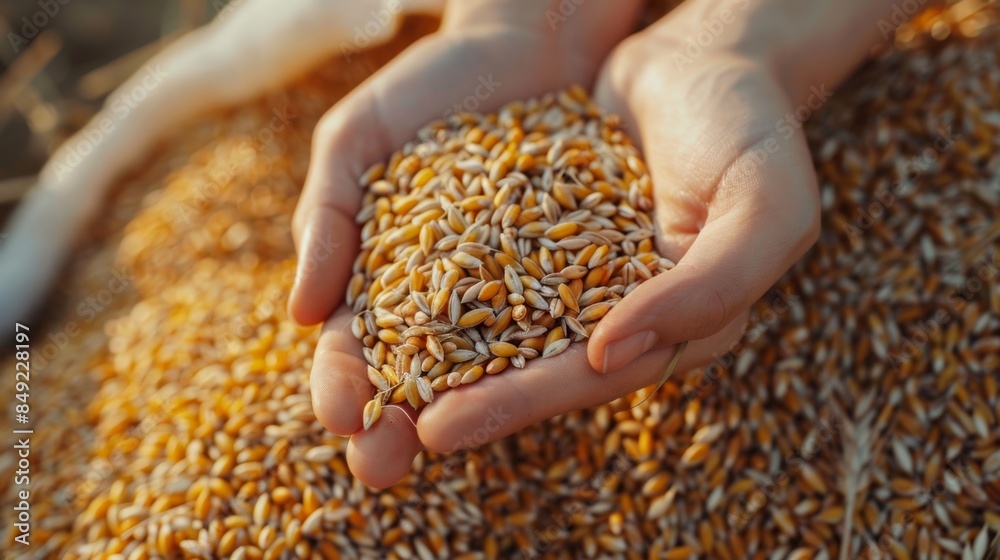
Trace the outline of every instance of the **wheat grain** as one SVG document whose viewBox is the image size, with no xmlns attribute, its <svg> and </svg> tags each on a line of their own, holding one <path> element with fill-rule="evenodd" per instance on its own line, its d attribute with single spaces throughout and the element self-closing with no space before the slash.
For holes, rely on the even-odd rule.
<svg viewBox="0 0 1000 560">
<path fill-rule="evenodd" d="M 366 190 L 359 216 L 364 238 L 345 297 L 359 314 L 352 324 L 352 333 L 365 344 L 371 382 L 377 393 L 364 412 L 366 429 L 379 417 L 375 402 L 387 402 L 402 383 L 407 401 L 416 409 L 433 399 L 430 381 L 452 372 L 461 373 L 461 385 L 504 370 L 510 365 L 523 368 L 528 360 L 561 354 L 571 342 L 588 338 L 598 320 L 639 283 L 670 268 L 673 263 L 660 257 L 652 246 L 652 220 L 642 209 L 652 208 L 651 182 L 638 153 L 613 117 L 602 117 L 580 87 L 509 105 L 492 115 L 463 114 L 425 126 L 414 140 L 384 162 L 373 164 L 358 181 Z M 375 369 L 391 354 L 397 357 L 397 383 L 391 383 Z M 540 326 L 547 339 L 542 348 L 531 348 L 529 339 L 515 337 Z M 403 368 L 398 356 L 406 356 L 421 367 Z M 433 386 L 440 392 L 455 385 L 446 381 Z M 548 146 L 544 163 L 533 159 Z M 438 335 L 415 327 L 440 329 Z M 418 381 L 428 390 L 416 391 Z"/>
<path fill-rule="evenodd" d="M 705 371 L 678 373 L 660 389 L 542 422 L 504 440 L 456 455 L 418 454 L 406 478 L 390 489 L 374 492 L 352 478 L 346 464 L 348 441 L 328 434 L 310 412 L 309 370 L 319 333 L 294 327 L 284 316 L 282 301 L 295 271 L 289 221 L 308 163 L 308 139 L 317 119 L 347 90 L 349 72 L 386 61 L 398 48 L 330 61 L 328 79 L 311 79 L 274 96 L 184 130 L 122 183 L 85 255 L 70 265 L 38 339 L 80 318 L 76 305 L 104 289 L 112 262 L 127 266 L 135 280 L 56 354 L 35 347 L 31 369 L 45 384 L 32 398 L 32 545 L 14 544 L 11 524 L 4 525 L 4 549 L 14 558 L 264 558 L 267 553 L 293 558 L 662 558 L 666 555 L 731 560 L 799 557 L 902 558 L 993 559 L 1000 550 L 1000 474 L 996 470 L 1000 424 L 1000 279 L 996 244 L 998 124 L 994 116 L 1000 55 L 995 8 L 950 25 L 940 11 L 920 19 L 949 36 L 899 29 L 906 42 L 875 60 L 805 125 L 822 187 L 824 232 L 815 248 L 781 280 L 775 291 L 756 304 L 745 339 Z M 559 284 L 543 284 L 542 254 L 527 259 L 532 240 L 501 238 L 493 257 L 501 271 L 513 265 L 523 285 L 527 316 L 547 308 Z M 579 246 L 578 238 L 599 246 L 628 241 L 619 230 L 581 231 L 547 247 L 546 264 L 560 250 L 577 253 L 565 263 L 599 267 L 614 260 Z M 299 116 L 246 166 L 246 133 L 266 127 L 275 104 L 287 102 Z M 423 318 L 399 337 L 437 337 L 443 352 L 474 348 L 479 340 L 453 341 L 454 326 Z M 551 325 L 514 330 L 506 340 L 526 355 L 543 350 L 550 329 L 577 332 L 565 316 Z M 530 169 L 575 148 L 536 136 L 507 168 Z M 435 391 L 458 386 L 471 365 L 438 361 L 426 375 Z M 400 382 L 395 355 L 381 342 L 364 355 L 391 387 Z M 843 425 L 821 440 L 816 429 L 842 412 L 853 421 L 870 412 L 875 440 Z M 606 286 L 596 276 L 582 281 L 581 311 L 625 287 Z M 502 230 L 545 218 L 538 205 L 499 217 Z M 446 247 L 486 260 L 453 229 L 430 240 Z M 501 139 L 479 131 L 469 137 L 482 161 Z M 575 204 L 599 216 L 613 210 L 594 192 Z M 702 462 L 678 468 L 681 456 L 696 443 L 710 448 Z M 247 481 L 234 475 L 238 464 L 262 463 L 265 476 Z M 923 156 L 948 125 L 959 138 L 946 149 Z M 516 322 L 505 275 L 509 314 L 497 314 L 495 339 Z M 7 512 L 19 503 L 12 477 L 0 478 Z M 252 233 L 237 246 L 222 234 L 239 223 Z M 223 173 L 233 179 L 208 198 L 202 189 Z M 369 313 L 351 325 L 375 334 L 377 316 Z M 177 220 L 177 209 L 186 203 L 194 213 L 190 222 Z M 15 453 L 3 453 L 0 466 L 13 473 Z M 421 284 L 425 279 L 394 268 L 392 273 Z M 496 184 L 514 190 L 521 180 L 507 177 Z M 416 221 L 433 224 L 442 214 L 432 211 Z M 949 320 L 926 327 L 942 308 Z M 410 185 L 431 180 L 418 170 Z M 816 445 L 809 459 L 794 454 Z M 472 289 L 460 278 L 451 289 Z"/>
</svg>

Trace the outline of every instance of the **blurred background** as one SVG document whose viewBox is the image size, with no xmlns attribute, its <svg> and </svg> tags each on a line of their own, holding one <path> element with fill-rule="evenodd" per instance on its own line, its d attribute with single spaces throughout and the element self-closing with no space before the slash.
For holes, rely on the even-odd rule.
<svg viewBox="0 0 1000 560">
<path fill-rule="evenodd" d="M 48 158 L 65 139 L 81 128 L 98 111 L 106 96 L 159 51 L 183 33 L 210 22 L 231 0 L 4 0 L 0 5 L 0 130 L 0 229 L 4 225 L 17 202 L 34 182 L 35 176 Z M 925 12 L 922 19 L 933 18 L 942 35 L 954 24 L 975 24 L 982 8 L 997 0 L 950 0 L 948 11 L 931 9 Z M 678 0 L 651 0 L 653 15 L 665 13 Z M 897 39 L 907 34 L 905 26 L 898 31 Z M 234 5 L 246 0 L 233 0 Z"/>
<path fill-rule="evenodd" d="M 180 35 L 211 20 L 231 0 L 4 0 L 0 5 L 0 85 L 0 221 L 32 182 L 34 176 L 62 141 L 84 125 L 99 108 L 105 97 L 149 59 Z M 951 0 L 952 14 L 963 20 L 996 0 Z M 665 12 L 678 1 L 653 1 L 655 12 Z M 941 14 L 932 9 L 924 17 Z M 942 32 L 948 28 L 942 20 Z"/>
<path fill-rule="evenodd" d="M 98 111 L 106 96 L 149 59 L 182 33 L 209 21 L 227 4 L 226 0 L 14 0 L 3 0 L 0 4 L 0 126 L 0 228 L 7 219 L 16 203 L 33 183 L 36 175 L 50 155 L 67 137 L 80 128 Z"/>
</svg>

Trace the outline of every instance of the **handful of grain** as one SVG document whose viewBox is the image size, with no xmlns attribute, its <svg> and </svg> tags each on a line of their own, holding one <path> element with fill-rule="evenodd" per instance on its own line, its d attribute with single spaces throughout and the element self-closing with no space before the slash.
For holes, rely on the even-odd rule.
<svg viewBox="0 0 1000 560">
<path fill-rule="evenodd" d="M 498 374 L 510 366 L 521 368 L 532 358 L 555 356 L 592 333 L 598 321 L 637 285 L 674 265 L 655 251 L 650 178 L 638 152 L 613 116 L 603 116 L 581 87 L 506 105 L 496 115 L 460 114 L 430 124 L 385 163 L 375 164 L 359 180 L 366 191 L 357 221 L 362 225 L 360 250 L 347 291 L 347 302 L 357 314 L 352 333 L 363 342 L 369 380 L 378 391 L 364 409 L 365 430 L 378 420 L 384 403 L 408 401 L 415 409 L 433 400 L 434 393 L 476 381 L 484 374 Z"/>
</svg>

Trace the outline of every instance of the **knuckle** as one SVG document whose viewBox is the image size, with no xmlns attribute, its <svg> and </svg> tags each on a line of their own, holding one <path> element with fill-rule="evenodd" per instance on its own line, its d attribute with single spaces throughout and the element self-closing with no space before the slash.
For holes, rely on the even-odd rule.
<svg viewBox="0 0 1000 560">
<path fill-rule="evenodd" d="M 325 149 L 345 128 L 348 116 L 342 108 L 342 103 L 335 106 L 329 110 L 320 118 L 315 127 L 312 142 L 315 149 Z"/>
<path fill-rule="evenodd" d="M 648 47 L 645 40 L 637 35 L 632 35 L 621 42 L 614 48 L 609 58 L 609 79 L 617 91 L 631 91 L 639 78 L 638 61 L 645 60 Z"/>
</svg>

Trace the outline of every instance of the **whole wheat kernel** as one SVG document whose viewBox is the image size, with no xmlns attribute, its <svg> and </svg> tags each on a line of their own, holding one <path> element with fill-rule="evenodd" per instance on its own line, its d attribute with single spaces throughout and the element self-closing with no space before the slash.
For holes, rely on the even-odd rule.
<svg viewBox="0 0 1000 560">
<path fill-rule="evenodd" d="M 428 383 L 449 373 L 461 373 L 461 384 L 473 383 L 485 373 L 498 374 L 511 365 L 521 369 L 529 359 L 559 355 L 574 341 L 586 340 L 602 317 L 638 284 L 674 265 L 657 254 L 653 244 L 651 182 L 639 154 L 614 117 L 601 115 L 582 89 L 574 86 L 566 91 L 504 106 L 495 115 L 461 114 L 428 125 L 386 162 L 375 163 L 363 174 L 359 184 L 367 190 L 357 219 L 362 229 L 361 247 L 346 294 L 347 303 L 358 313 L 351 330 L 364 345 L 375 395 L 365 408 L 364 425 L 368 429 L 400 386 L 414 408 L 431 402 L 434 393 L 455 386 L 450 382 Z M 531 337 L 546 337 L 542 348 L 532 347 Z M 539 328 L 530 338 L 518 337 Z"/>
</svg>

